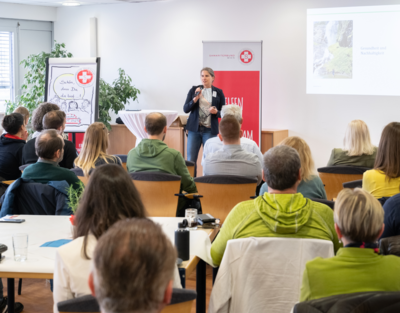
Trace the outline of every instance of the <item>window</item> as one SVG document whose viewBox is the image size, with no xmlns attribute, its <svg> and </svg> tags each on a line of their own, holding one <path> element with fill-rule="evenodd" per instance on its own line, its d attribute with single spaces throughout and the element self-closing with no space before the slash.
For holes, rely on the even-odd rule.
<svg viewBox="0 0 400 313">
<path fill-rule="evenodd" d="M 5 111 L 5 100 L 14 100 L 14 63 L 13 32 L 0 32 L 0 111 Z"/>
</svg>

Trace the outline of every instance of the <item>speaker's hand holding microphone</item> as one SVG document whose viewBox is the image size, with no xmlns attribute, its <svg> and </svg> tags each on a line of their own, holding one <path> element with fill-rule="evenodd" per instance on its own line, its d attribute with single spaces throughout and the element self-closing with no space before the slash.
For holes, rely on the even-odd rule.
<svg viewBox="0 0 400 313">
<path fill-rule="evenodd" d="M 195 97 L 193 98 L 193 102 L 196 103 L 197 103 L 197 102 L 199 99 L 202 93 L 202 89 L 203 89 L 202 87 L 198 87 L 195 92 Z"/>
</svg>

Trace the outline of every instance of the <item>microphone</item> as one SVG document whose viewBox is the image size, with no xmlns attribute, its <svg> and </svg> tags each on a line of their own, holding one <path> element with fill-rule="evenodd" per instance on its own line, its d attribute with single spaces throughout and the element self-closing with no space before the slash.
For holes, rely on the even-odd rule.
<svg viewBox="0 0 400 313">
<path fill-rule="evenodd" d="M 200 86 L 200 88 L 201 90 L 197 92 L 196 92 L 194 96 L 197 97 L 202 89 L 203 89 L 203 86 Z"/>
</svg>

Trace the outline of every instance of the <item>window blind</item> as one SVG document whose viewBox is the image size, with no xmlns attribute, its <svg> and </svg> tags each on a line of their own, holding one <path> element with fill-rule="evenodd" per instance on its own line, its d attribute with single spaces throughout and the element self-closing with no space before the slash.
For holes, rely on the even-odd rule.
<svg viewBox="0 0 400 313">
<path fill-rule="evenodd" d="M 14 64 L 13 55 L 14 55 L 13 50 L 13 32 L 0 32 L 0 93 L 2 96 L 0 100 L 10 100 L 13 98 L 14 82 L 14 76 L 13 69 L 14 69 L 13 62 Z"/>
</svg>

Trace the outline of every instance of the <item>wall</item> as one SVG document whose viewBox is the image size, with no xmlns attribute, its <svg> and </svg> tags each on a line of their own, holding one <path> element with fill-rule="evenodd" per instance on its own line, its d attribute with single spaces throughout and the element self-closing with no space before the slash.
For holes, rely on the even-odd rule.
<svg viewBox="0 0 400 313">
<path fill-rule="evenodd" d="M 55 21 L 56 17 L 57 7 L 40 6 L 36 6 L 20 4 L 9 3 L 5 3 L 1 2 L 0 5 L 0 18 L 19 19 L 31 20 L 46 21 Z"/>
<path fill-rule="evenodd" d="M 291 135 L 301 136 L 310 144 L 317 167 L 323 166 L 327 163 L 332 148 L 341 146 L 346 124 L 353 119 L 363 119 L 369 126 L 374 144 L 378 144 L 381 131 L 385 125 L 400 115 L 400 103 L 398 97 L 321 95 L 306 95 L 306 12 L 307 8 L 361 5 L 358 0 L 223 0 L 171 0 L 159 2 L 89 6 L 57 9 L 57 20 L 55 24 L 55 40 L 66 43 L 68 49 L 77 57 L 89 57 L 89 17 L 98 17 L 99 53 L 102 59 L 101 76 L 110 82 L 117 77 L 117 68 L 122 67 L 132 78 L 134 83 L 142 92 L 138 103 L 130 104 L 129 108 L 156 108 L 177 110 L 181 112 L 188 91 L 191 86 L 199 83 L 199 71 L 202 66 L 202 40 L 263 40 L 263 83 L 262 88 L 263 104 L 263 128 L 289 129 Z M 400 4 L 400 1 L 376 0 L 363 0 L 362 5 Z"/>
</svg>

